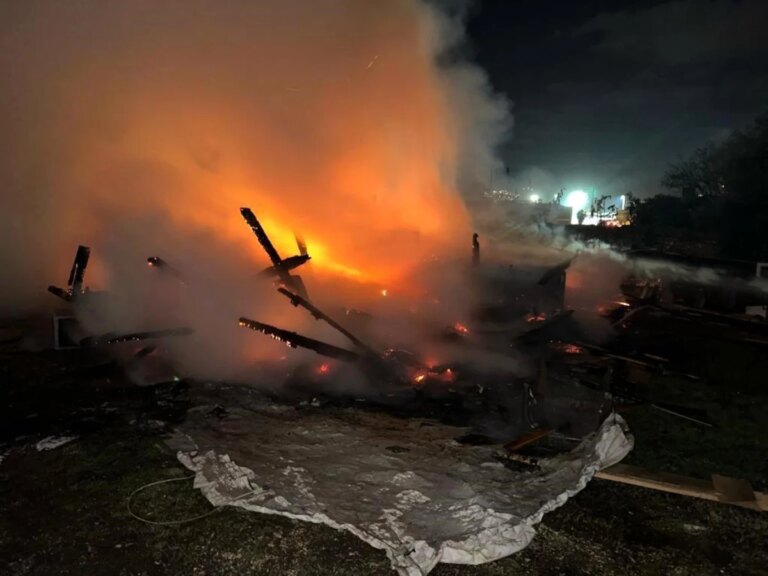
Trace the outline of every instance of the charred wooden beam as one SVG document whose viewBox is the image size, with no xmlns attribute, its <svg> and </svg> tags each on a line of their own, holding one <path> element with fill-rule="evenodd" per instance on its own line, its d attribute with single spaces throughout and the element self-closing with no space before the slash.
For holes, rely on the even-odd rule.
<svg viewBox="0 0 768 576">
<path fill-rule="evenodd" d="M 158 270 L 175 278 L 184 285 L 184 280 L 183 276 L 179 270 L 169 264 L 167 261 L 160 257 L 156 256 L 147 257 L 147 263 L 148 267 Z"/>
<path fill-rule="evenodd" d="M 348 330 L 311 303 L 301 296 L 293 293 L 282 287 L 277 290 L 289 299 L 292 305 L 298 307 L 302 307 L 309 311 L 315 319 L 324 321 L 334 328 L 346 337 L 362 352 L 373 357 L 381 356 L 372 348 L 358 338 Z"/>
<path fill-rule="evenodd" d="M 601 357 L 610 358 L 646 369 L 653 372 L 669 375 L 676 375 L 691 380 L 702 380 L 699 376 L 692 374 L 675 371 L 667 367 L 669 362 L 667 358 L 656 357 L 646 354 L 644 356 L 655 361 L 656 363 L 641 359 L 634 356 L 618 354 L 602 347 L 578 341 L 572 343 L 585 349 L 596 356 Z"/>
<path fill-rule="evenodd" d="M 303 254 L 305 255 L 297 255 L 286 258 L 281 261 L 281 268 L 290 271 L 302 265 L 311 259 L 310 255 Z M 280 277 L 280 272 L 276 266 L 272 266 L 263 270 L 259 273 L 261 276 L 272 277 Z"/>
<path fill-rule="evenodd" d="M 327 357 L 351 363 L 356 363 L 362 360 L 361 354 L 342 348 L 280 328 L 243 317 L 240 317 L 239 321 L 240 327 L 245 327 L 269 336 L 276 340 L 283 342 L 291 348 L 304 348 L 310 350 Z"/>
<path fill-rule="evenodd" d="M 79 244 L 70 273 L 68 281 L 68 284 L 71 288 L 74 295 L 81 293 L 85 273 L 90 255 L 90 248 Z"/>
<path fill-rule="evenodd" d="M 66 290 L 59 287 L 53 285 L 49 285 L 48 291 L 54 295 L 68 302 L 72 302 L 73 296 L 70 290 Z"/>
<path fill-rule="evenodd" d="M 80 340 L 80 346 L 86 346 L 111 345 L 128 342 L 136 342 L 145 340 L 178 336 L 186 336 L 195 332 L 191 329 L 186 327 L 175 328 L 153 331 L 149 331 L 120 334 L 109 333 L 99 336 L 90 336 Z"/>
<path fill-rule="evenodd" d="M 310 259 L 309 255 L 303 254 L 286 259 L 282 259 L 269 238 L 264 229 L 250 208 L 244 207 L 240 209 L 242 216 L 251 229 L 272 263 L 272 267 L 265 269 L 261 274 L 277 276 L 281 284 L 290 288 L 292 292 L 299 293 L 306 297 L 306 290 L 304 285 L 300 278 L 289 274 L 291 270 L 305 263 Z"/>
<path fill-rule="evenodd" d="M 599 346 L 577 341 L 574 344 L 591 352 L 597 355 L 615 359 L 621 361 L 651 369 L 661 370 L 663 368 L 657 364 L 659 363 L 653 363 L 630 356 L 616 353 Z"/>
<path fill-rule="evenodd" d="M 58 297 L 68 302 L 72 302 L 78 299 L 84 293 L 83 288 L 84 277 L 90 255 L 90 248 L 79 244 L 67 282 L 68 288 L 66 289 L 60 288 L 54 285 L 48 286 L 48 291 Z"/>
</svg>

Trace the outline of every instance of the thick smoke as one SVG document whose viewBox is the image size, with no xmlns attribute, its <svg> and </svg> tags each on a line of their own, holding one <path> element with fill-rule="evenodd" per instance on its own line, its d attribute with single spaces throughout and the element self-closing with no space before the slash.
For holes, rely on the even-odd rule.
<svg viewBox="0 0 768 576">
<path fill-rule="evenodd" d="M 97 319 L 88 319 L 93 329 L 143 328 L 150 324 L 192 324 L 199 332 L 178 352 L 194 370 L 234 365 L 236 358 L 252 358 L 236 325 L 238 315 L 252 315 L 267 321 L 292 321 L 301 315 L 255 279 L 255 272 L 269 264 L 238 212 L 239 206 L 252 206 L 284 256 L 296 253 L 293 230 L 302 232 L 314 260 L 307 282 L 321 292 L 330 283 L 338 294 L 350 295 L 334 280 L 340 277 L 374 295 L 384 288 L 407 293 L 415 271 L 423 262 L 466 251 L 472 223 L 462 198 L 494 164 L 493 149 L 510 125 L 506 103 L 492 95 L 483 72 L 454 55 L 463 38 L 460 21 L 418 0 L 297 0 L 237 1 L 189 0 L 113 2 L 43 0 L 29 3 L 3 2 L 0 23 L 0 123 L 4 128 L 0 149 L 3 206 L 0 236 L 4 275 L 0 302 L 3 312 L 23 310 L 52 297 L 43 291 L 49 283 L 63 284 L 77 243 L 94 249 L 87 283 L 114 295 Z M 184 288 L 172 280 L 148 280 L 145 257 L 159 254 L 189 277 Z"/>
</svg>

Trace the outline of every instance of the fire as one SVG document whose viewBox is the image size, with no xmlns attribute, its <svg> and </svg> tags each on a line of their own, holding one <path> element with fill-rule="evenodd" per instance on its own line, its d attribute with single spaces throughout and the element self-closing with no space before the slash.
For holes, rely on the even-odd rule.
<svg viewBox="0 0 768 576">
<path fill-rule="evenodd" d="M 632 307 L 630 303 L 623 301 L 612 301 L 607 304 L 598 304 L 596 307 L 596 312 L 603 316 L 608 316 L 614 312 L 619 308 L 627 308 Z"/>
<path fill-rule="evenodd" d="M 254 17 L 258 10 L 244 7 L 242 19 L 222 3 L 210 2 L 205 15 L 192 15 L 182 2 L 163 3 L 155 17 L 172 21 L 182 17 L 188 26 L 171 29 L 145 26 L 146 16 L 138 5 L 95 2 L 89 9 L 94 21 L 106 23 L 95 39 L 71 38 L 66 31 L 77 28 L 81 15 L 76 8 L 49 1 L 39 8 L 21 9 L 18 34 L 9 40 L 8 53 L 29 54 L 25 44 L 32 41 L 40 50 L 13 63 L 14 91 L 30 119 L 48 118 L 37 137 L 50 152 L 43 181 L 55 182 L 50 209 L 62 224 L 55 245 L 97 241 L 117 223 L 149 232 L 130 238 L 132 253 L 168 244 L 168 237 L 205 244 L 209 238 L 234 253 L 245 251 L 260 269 L 269 263 L 236 212 L 239 206 L 253 206 L 282 257 L 296 253 L 295 230 L 305 238 L 317 272 L 393 287 L 424 261 L 456 253 L 471 235 L 470 218 L 458 189 L 460 159 L 486 150 L 466 150 L 468 139 L 461 131 L 476 124 L 464 115 L 499 105 L 499 133 L 505 123 L 503 103 L 489 100 L 482 85 L 461 97 L 476 98 L 481 105 L 460 111 L 449 91 L 453 77 L 435 63 L 454 37 L 441 35 L 443 19 L 417 1 L 388 2 L 375 6 L 365 0 L 324 7 L 308 1 L 287 10 L 279 0 L 266 1 L 268 18 Z M 21 145 L 8 160 L 8 165 L 29 165 Z M 360 54 L 380 54 L 380 59 L 360 61 Z M 409 86 L 409 98 L 401 98 L 401 85 Z M 150 227 L 143 219 L 162 214 Z M 65 69 L 55 63 L 63 59 L 73 65 Z M 216 82 L 209 82 L 212 69 L 217 70 Z M 60 21 L 53 32 L 46 22 Z M 105 217 L 92 219 L 94 208 Z M 239 42 L 245 35 L 259 41 Z M 118 31 L 122 42 L 110 41 Z"/>
<path fill-rule="evenodd" d="M 189 10 L 184 2 L 162 2 L 149 14 L 137 3 L 88 2 L 90 19 L 103 23 L 92 35 L 71 35 L 82 23 L 82 11 L 75 4 L 51 2 L 21 8 L 4 51 L 19 56 L 0 63 L 20 104 L 10 133 L 23 135 L 2 166 L 41 166 L 42 174 L 20 169 L 5 175 L 14 214 L 21 213 L 19 240 L 39 229 L 39 216 L 23 191 L 52 183 L 39 192 L 56 226 L 45 245 L 42 263 L 69 259 L 68 247 L 82 242 L 106 248 L 91 269 L 115 289 L 128 260 L 157 252 L 169 261 L 156 267 L 182 273 L 192 286 L 173 312 L 206 326 L 190 346 L 206 347 L 183 355 L 196 370 L 209 371 L 208 347 L 224 367 L 248 353 L 220 337 L 215 324 L 222 317 L 234 328 L 235 310 L 281 326 L 279 308 L 253 294 L 241 278 L 272 265 L 237 210 L 252 207 L 281 257 L 298 254 L 296 231 L 304 238 L 311 263 L 298 270 L 313 296 L 338 275 L 360 284 L 359 307 L 398 308 L 392 301 L 422 289 L 419 267 L 435 259 L 465 257 L 473 227 L 458 184 L 475 176 L 474 158 L 485 167 L 492 156 L 491 146 L 507 127 L 506 106 L 467 62 L 453 64 L 454 32 L 437 7 L 417 0 L 377 3 L 361 0 L 339 3 L 265 1 L 261 3 L 207 3 L 204 11 Z M 154 301 L 131 281 L 131 301 Z M 147 19 L 185 22 L 178 27 L 147 26 Z M 402 85 L 408 85 L 408 98 L 402 98 Z M 368 69 L 371 55 L 382 54 Z M 289 347 L 292 341 L 271 336 Z"/>
<path fill-rule="evenodd" d="M 445 382 L 454 382 L 456 379 L 456 373 L 450 368 L 446 368 L 441 374 L 441 380 Z"/>
<path fill-rule="evenodd" d="M 330 370 L 330 366 L 329 363 L 322 363 L 317 369 L 317 373 L 323 375 L 328 374 Z"/>
<path fill-rule="evenodd" d="M 573 344 L 568 343 L 563 346 L 563 351 L 568 354 L 579 354 L 583 353 L 583 349 L 580 347 L 574 344 Z"/>
<path fill-rule="evenodd" d="M 469 330 L 466 326 L 459 322 L 456 322 L 453 327 L 456 333 L 463 335 L 465 335 L 469 334 Z"/>
<path fill-rule="evenodd" d="M 437 367 L 433 364 L 428 363 L 426 368 L 423 368 L 416 370 L 412 377 L 413 384 L 416 386 L 422 386 L 428 378 L 432 382 L 436 382 L 451 383 L 455 381 L 457 376 L 455 371 L 450 368 L 451 367 L 443 368 Z"/>
<path fill-rule="evenodd" d="M 547 317 L 545 313 L 529 313 L 525 318 L 526 322 L 531 323 L 536 322 L 540 322 L 544 321 L 548 318 Z"/>
</svg>

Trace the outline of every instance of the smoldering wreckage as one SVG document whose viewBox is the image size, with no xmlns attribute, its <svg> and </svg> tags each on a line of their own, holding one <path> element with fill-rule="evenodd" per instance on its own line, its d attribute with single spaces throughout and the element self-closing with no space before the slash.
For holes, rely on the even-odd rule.
<svg viewBox="0 0 768 576">
<path fill-rule="evenodd" d="M 168 444 L 178 450 L 178 460 L 195 473 L 194 484 L 215 507 L 230 506 L 317 523 L 348 531 L 387 554 L 393 568 L 403 575 L 427 574 L 438 562 L 480 564 L 512 554 L 528 545 L 542 516 L 562 504 L 596 477 L 767 511 L 768 498 L 740 480 L 715 475 L 710 483 L 618 464 L 633 448 L 633 438 L 620 413 L 639 405 L 651 406 L 661 416 L 708 428 L 715 425 L 704 412 L 642 396 L 635 386 L 650 374 L 676 372 L 675 362 L 624 338 L 639 315 L 675 315 L 728 327 L 724 337 L 768 342 L 765 322 L 664 302 L 657 280 L 628 278 L 621 298 L 601 310 L 616 331 L 612 341 L 598 343 L 585 333 L 566 306 L 566 279 L 572 259 L 551 267 L 521 266 L 484 262 L 477 234 L 463 272 L 475 298 L 471 319 L 428 324 L 424 351 L 441 345 L 447 356 L 436 362 L 421 350 L 400 348 L 397 341 L 376 342 L 370 328 L 373 314 L 340 306 L 337 314 L 327 314 L 312 297 L 311 286 L 297 272 L 312 259 L 306 243 L 297 237 L 298 255 L 282 258 L 252 210 L 243 207 L 240 212 L 272 264 L 258 275 L 285 297 L 285 305 L 299 308 L 347 342 L 346 347 L 244 316 L 232 321 L 255 333 L 242 338 L 270 337 L 292 348 L 314 351 L 320 359 L 287 367 L 284 358 L 259 361 L 259 384 L 201 381 L 179 374 L 163 351 L 165 341 L 192 336 L 193 330 L 183 325 L 136 332 L 86 333 L 84 318 L 99 312 L 95 303 L 111 295 L 86 288 L 85 279 L 91 249 L 79 245 L 66 286 L 48 288 L 69 307 L 54 317 L 56 348 L 97 347 L 112 350 L 143 385 L 197 386 L 204 401 L 186 411 L 180 422 L 168 427 Z M 147 258 L 147 268 L 185 287 L 185 274 L 156 254 Z M 331 384 L 352 374 L 371 383 L 365 394 Z M 523 355 L 534 369 L 523 374 L 501 361 L 512 354 Z M 127 503 L 134 518 L 160 525 L 178 523 L 145 519 Z M 696 384 L 697 374 L 678 374 Z"/>
</svg>

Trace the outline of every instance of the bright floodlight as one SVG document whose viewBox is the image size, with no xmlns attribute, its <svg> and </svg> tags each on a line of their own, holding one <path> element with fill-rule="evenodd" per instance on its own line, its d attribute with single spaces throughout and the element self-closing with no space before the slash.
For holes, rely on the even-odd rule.
<svg viewBox="0 0 768 576">
<path fill-rule="evenodd" d="M 574 190 L 567 195 L 565 202 L 565 206 L 572 207 L 575 212 L 579 211 L 587 206 L 589 199 L 588 195 L 582 190 Z"/>
<path fill-rule="evenodd" d="M 534 203 L 538 203 L 540 199 L 540 196 L 537 194 L 531 194 L 529 197 L 530 202 Z"/>
</svg>

